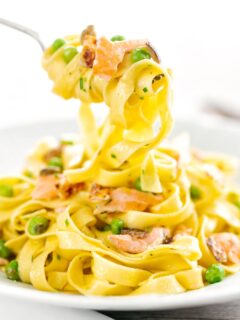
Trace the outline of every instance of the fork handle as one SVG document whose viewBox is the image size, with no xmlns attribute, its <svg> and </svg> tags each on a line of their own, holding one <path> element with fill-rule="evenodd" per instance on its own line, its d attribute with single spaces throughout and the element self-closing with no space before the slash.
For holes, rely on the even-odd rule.
<svg viewBox="0 0 240 320">
<path fill-rule="evenodd" d="M 44 43 L 41 38 L 39 34 L 35 31 L 27 27 L 16 23 L 2 18 L 0 18 L 0 24 L 1 24 L 19 31 L 28 35 L 36 40 L 40 46 L 43 51 L 45 50 L 45 46 Z"/>
</svg>

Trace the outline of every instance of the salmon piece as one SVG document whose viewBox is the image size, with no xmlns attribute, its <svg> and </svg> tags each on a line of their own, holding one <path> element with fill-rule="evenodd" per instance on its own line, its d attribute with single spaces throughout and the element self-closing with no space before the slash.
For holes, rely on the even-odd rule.
<svg viewBox="0 0 240 320">
<path fill-rule="evenodd" d="M 83 41 L 82 55 L 81 53 L 82 58 L 81 61 L 82 61 L 84 66 L 88 68 L 92 68 L 93 67 L 94 59 L 95 61 L 96 49 L 97 41 L 95 36 L 86 34 Z"/>
<path fill-rule="evenodd" d="M 56 176 L 52 174 L 50 175 L 42 175 L 38 177 L 36 186 L 32 193 L 32 198 L 36 200 L 38 199 L 51 200 L 58 198 L 58 190 L 56 186 L 57 182 L 57 177 L 54 177 Z"/>
<path fill-rule="evenodd" d="M 240 241 L 238 237 L 234 234 L 229 232 L 225 232 L 221 233 L 217 233 L 210 236 L 207 240 L 207 244 L 212 253 L 217 261 L 223 264 L 239 264 L 240 262 Z"/>
<path fill-rule="evenodd" d="M 48 175 L 45 174 L 38 177 L 36 186 L 32 193 L 32 198 L 36 200 L 38 199 L 47 200 L 51 200 L 59 198 L 62 199 L 66 199 L 84 189 L 85 185 L 86 184 L 82 183 L 70 184 L 67 180 L 63 175 L 48 174 Z M 43 169 L 46 170 L 48 169 Z"/>
<path fill-rule="evenodd" d="M 154 195 L 150 193 L 140 191 L 133 189 L 123 187 L 119 188 L 110 191 L 110 198 L 107 203 L 102 205 L 98 206 L 95 213 L 106 212 L 122 212 L 132 210 L 141 211 L 145 211 L 149 207 L 154 205 L 160 202 L 164 199 L 162 195 Z"/>
<path fill-rule="evenodd" d="M 192 234 L 192 229 L 187 227 L 183 225 L 179 225 L 179 227 L 178 225 L 174 231 L 173 241 L 174 240 L 176 240 L 184 236 L 187 236 Z"/>
<path fill-rule="evenodd" d="M 58 191 L 58 194 L 59 198 L 66 199 L 73 195 L 74 195 L 85 188 L 85 183 L 82 182 L 73 184 L 69 183 L 65 176 L 64 175 L 60 175 L 59 179 L 57 180 L 56 187 Z"/>
<path fill-rule="evenodd" d="M 126 188 L 117 188 L 111 192 L 111 202 L 108 203 L 107 206 L 110 211 L 121 211 L 119 212 L 131 210 L 142 211 L 146 210 L 147 208 L 156 204 L 162 201 L 164 196 L 160 195 L 154 195 L 150 193 L 139 191 L 134 189 Z"/>
<path fill-rule="evenodd" d="M 97 42 L 96 53 L 96 57 L 93 66 L 93 73 L 107 80 L 113 77 L 117 70 L 118 66 L 123 60 L 126 53 L 131 51 L 137 48 L 146 47 L 147 40 L 140 40 L 120 41 L 112 42 L 105 38 L 106 37 L 101 37 Z"/>
<path fill-rule="evenodd" d="M 96 34 L 95 29 L 93 25 L 89 25 L 88 27 L 87 25 L 87 28 L 83 30 L 81 34 L 80 39 L 81 44 L 83 44 L 85 37 L 88 35 L 94 36 L 96 39 Z"/>
<path fill-rule="evenodd" d="M 90 196 L 90 200 L 94 202 L 99 201 L 106 201 L 110 200 L 110 196 L 111 188 L 106 187 L 102 187 L 102 186 L 95 183 L 93 183 L 91 188 L 89 198 Z"/>
<path fill-rule="evenodd" d="M 116 248 L 121 251 L 134 254 L 143 252 L 150 248 L 153 248 L 159 245 L 164 244 L 169 242 L 170 234 L 170 230 L 164 227 L 157 227 L 152 229 L 152 231 L 148 233 L 143 231 L 139 236 L 139 232 L 134 234 L 133 232 L 126 233 L 118 235 L 111 235 L 110 234 L 109 239 Z"/>
<path fill-rule="evenodd" d="M 121 230 L 121 234 L 124 235 L 125 234 L 132 236 L 130 237 L 138 239 L 142 239 L 146 238 L 147 234 L 147 232 L 146 231 L 134 228 L 124 228 Z"/>
</svg>

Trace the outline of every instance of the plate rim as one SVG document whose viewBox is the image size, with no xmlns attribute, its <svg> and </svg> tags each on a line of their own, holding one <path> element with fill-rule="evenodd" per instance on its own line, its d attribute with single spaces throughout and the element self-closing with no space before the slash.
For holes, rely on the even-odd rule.
<svg viewBox="0 0 240 320">
<path fill-rule="evenodd" d="M 218 287 L 224 283 L 218 283 L 211 285 L 211 289 L 216 289 L 210 291 L 206 290 L 207 286 L 203 288 L 176 294 L 150 294 L 135 296 L 109 296 L 105 297 L 95 296 L 86 296 L 75 294 L 56 293 L 41 291 L 35 289 L 29 285 L 24 284 L 24 287 L 18 285 L 14 282 L 5 279 L 2 282 L 0 276 L 0 295 L 16 298 L 21 300 L 35 302 L 64 307 L 73 308 L 77 308 L 87 310 L 112 311 L 134 311 L 167 310 L 179 309 L 192 307 L 196 307 L 229 302 L 238 299 L 240 295 L 240 286 L 228 286 L 223 290 L 218 290 Z M 225 279 L 225 282 L 229 280 L 235 282 L 232 278 L 239 277 L 238 283 L 240 279 L 240 274 L 236 274 Z"/>
</svg>

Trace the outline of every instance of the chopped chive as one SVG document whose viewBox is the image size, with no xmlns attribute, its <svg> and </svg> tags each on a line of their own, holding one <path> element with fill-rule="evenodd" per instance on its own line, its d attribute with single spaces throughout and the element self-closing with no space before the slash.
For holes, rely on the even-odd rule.
<svg viewBox="0 0 240 320">
<path fill-rule="evenodd" d="M 67 218 L 65 221 L 65 225 L 68 227 L 69 226 L 69 222 Z"/>
<path fill-rule="evenodd" d="M 66 145 L 74 145 L 74 142 L 70 140 L 63 140 L 62 139 L 61 144 Z"/>
<path fill-rule="evenodd" d="M 114 154 L 111 154 L 111 157 L 115 159 L 118 157 Z"/>
<path fill-rule="evenodd" d="M 57 256 L 57 260 L 61 260 L 61 257 L 58 253 Z"/>
<path fill-rule="evenodd" d="M 133 49 L 131 56 L 132 62 L 134 63 L 144 59 L 150 59 L 151 57 L 150 53 L 144 49 L 142 48 L 138 48 L 134 50 Z"/>
<path fill-rule="evenodd" d="M 125 40 L 125 37 L 121 35 L 116 35 L 114 36 L 110 39 L 112 42 L 118 41 L 122 41 Z"/>
<path fill-rule="evenodd" d="M 135 189 L 139 191 L 142 191 L 141 182 L 141 180 L 139 176 L 135 181 L 134 184 Z"/>
<path fill-rule="evenodd" d="M 197 200 L 201 198 L 201 190 L 197 187 L 193 185 L 190 187 L 190 195 L 193 200 Z"/>
<path fill-rule="evenodd" d="M 51 167 L 57 167 L 61 169 L 62 171 L 63 167 L 63 163 L 61 158 L 59 157 L 53 157 L 49 160 L 48 165 Z"/>
<path fill-rule="evenodd" d="M 81 76 L 80 80 L 79 84 L 80 82 L 80 89 L 83 90 L 84 90 L 84 80 Z"/>
<path fill-rule="evenodd" d="M 143 92 L 146 92 L 144 93 L 148 92 L 148 88 L 146 87 L 144 87 L 143 90 Z"/>
</svg>

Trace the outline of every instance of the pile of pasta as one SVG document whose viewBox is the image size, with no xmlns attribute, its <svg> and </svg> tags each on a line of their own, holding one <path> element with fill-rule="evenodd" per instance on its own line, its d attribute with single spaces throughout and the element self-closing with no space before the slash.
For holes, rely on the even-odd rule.
<svg viewBox="0 0 240 320">
<path fill-rule="evenodd" d="M 11 194 L 0 195 L 0 236 L 16 261 L 20 280 L 44 291 L 78 293 L 85 295 L 132 295 L 152 293 L 178 293 L 203 287 L 206 283 L 204 276 L 206 269 L 213 264 L 219 263 L 227 274 L 238 272 L 240 265 L 240 246 L 238 238 L 240 225 L 240 191 L 229 184 L 236 168 L 235 159 L 225 155 L 207 153 L 190 148 L 188 135 L 182 135 L 167 142 L 166 138 L 172 127 L 171 105 L 172 101 L 171 72 L 163 67 L 152 48 L 147 41 L 128 41 L 118 38 L 112 41 L 105 38 L 97 38 L 91 27 L 80 36 L 76 35 L 60 39 L 45 51 L 43 57 L 43 66 L 54 83 L 53 91 L 65 99 L 75 98 L 81 101 L 79 112 L 80 133 L 64 136 L 60 139 L 46 138 L 39 142 L 28 156 L 22 174 L 18 176 L 1 177 L 0 186 L 7 186 L 13 190 Z M 99 113 L 102 101 L 108 108 L 108 114 L 101 124 L 97 123 L 93 108 Z"/>
</svg>

